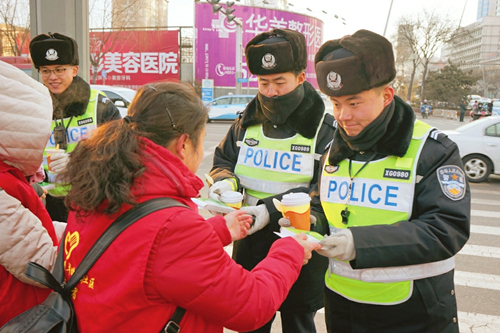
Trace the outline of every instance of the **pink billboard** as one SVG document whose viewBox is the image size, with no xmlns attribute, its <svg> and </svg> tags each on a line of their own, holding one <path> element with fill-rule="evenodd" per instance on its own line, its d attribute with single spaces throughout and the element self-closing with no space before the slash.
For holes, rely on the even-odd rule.
<svg viewBox="0 0 500 333">
<path fill-rule="evenodd" d="M 211 3 L 195 3 L 195 80 L 213 79 L 216 87 L 235 87 L 236 57 L 235 53 L 236 43 L 236 23 L 228 24 L 225 15 L 219 12 L 213 15 Z M 314 87 L 318 89 L 314 67 L 314 57 L 323 41 L 323 21 L 312 17 L 290 12 L 272 9 L 246 6 L 232 6 L 236 9 L 233 14 L 242 21 L 242 31 L 243 47 L 256 35 L 274 28 L 282 29 L 286 28 L 301 32 L 306 38 L 308 57 L 308 63 L 306 71 L 306 78 Z M 249 78 L 250 87 L 257 87 L 257 78 L 248 72 L 243 50 L 242 52 L 242 78 Z M 241 85 L 246 88 L 246 82 Z"/>
<path fill-rule="evenodd" d="M 179 81 L 179 75 L 179 34 L 178 30 L 151 30 L 145 31 L 135 30 L 114 32 L 90 32 L 90 56 L 97 61 L 100 57 L 99 65 L 97 69 L 96 84 L 115 85 L 135 89 L 147 83 L 159 81 Z M 90 77 L 92 80 L 94 68 L 90 65 Z M 103 70 L 107 74 L 104 81 Z M 99 50 L 108 50 L 104 54 Z"/>
</svg>

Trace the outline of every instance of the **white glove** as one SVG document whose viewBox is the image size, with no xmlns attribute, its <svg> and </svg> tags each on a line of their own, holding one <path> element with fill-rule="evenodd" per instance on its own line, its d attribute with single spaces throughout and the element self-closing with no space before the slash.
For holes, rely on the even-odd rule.
<svg viewBox="0 0 500 333">
<path fill-rule="evenodd" d="M 356 259 L 356 250 L 355 250 L 352 232 L 348 229 L 344 229 L 331 235 L 327 236 L 320 241 L 322 248 L 316 252 L 326 257 L 332 258 L 336 258 L 342 261 L 350 261 Z"/>
<path fill-rule="evenodd" d="M 225 192 L 228 191 L 232 191 L 232 188 L 230 183 L 226 181 L 222 180 L 224 181 L 218 181 L 216 182 L 210 187 L 209 192 L 209 198 L 214 199 L 212 200 L 220 201 L 220 195 Z"/>
<path fill-rule="evenodd" d="M 291 225 L 291 221 L 285 218 L 281 218 L 278 220 L 278 224 L 282 227 L 290 227 Z M 317 220 L 316 221 L 316 217 L 312 215 L 310 215 L 310 223 L 311 225 L 315 225 Z"/>
<path fill-rule="evenodd" d="M 249 230 L 247 235 L 250 235 L 265 227 L 270 221 L 270 216 L 266 207 L 265 204 L 263 204 L 256 206 L 244 206 L 239 209 L 246 212 L 247 214 L 255 216 L 255 221 Z"/>
<path fill-rule="evenodd" d="M 59 173 L 63 171 L 66 167 L 67 164 L 69 160 L 69 153 L 63 152 L 65 151 L 61 151 L 50 155 L 50 158 L 51 162 L 49 165 L 50 171 L 54 173 Z"/>
</svg>

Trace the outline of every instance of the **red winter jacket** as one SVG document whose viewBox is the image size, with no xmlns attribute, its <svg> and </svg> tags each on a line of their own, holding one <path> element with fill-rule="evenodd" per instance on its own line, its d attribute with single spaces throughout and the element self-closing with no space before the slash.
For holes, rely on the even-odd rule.
<svg viewBox="0 0 500 333">
<path fill-rule="evenodd" d="M 116 239 L 76 287 L 72 294 L 80 333 L 119 332 L 159 332 L 171 317 L 177 305 L 187 310 L 180 324 L 182 333 L 222 333 L 224 327 L 239 331 L 254 330 L 267 322 L 277 310 L 300 272 L 303 258 L 303 249 L 293 238 L 283 239 L 275 243 L 268 255 L 252 272 L 248 272 L 231 260 L 222 247 L 232 242 L 224 218 L 219 216 L 206 220 L 198 214 L 197 208 L 189 198 L 197 196 L 203 184 L 181 161 L 166 149 L 144 138 L 147 145 L 144 149 L 146 171 L 138 180 L 134 191 L 141 202 L 156 197 L 171 197 L 192 208 L 174 207 L 153 213 L 132 225 Z M 66 280 L 72 274 L 91 246 L 116 217 L 99 214 L 84 218 L 82 223 L 76 221 L 73 211 L 69 216 L 65 248 L 65 262 Z M 123 206 L 117 216 L 130 208 Z"/>
<path fill-rule="evenodd" d="M 55 260 L 57 241 L 56 235 L 52 221 L 36 192 L 28 183 L 20 170 L 1 161 L 0 162 L 0 186 L 2 193 L 0 205 L 0 309 L 0 327 L 15 316 L 44 301 L 51 290 L 37 287 L 33 285 L 34 281 L 28 281 L 23 272 L 27 263 L 31 261 L 37 262 L 50 270 Z"/>
</svg>

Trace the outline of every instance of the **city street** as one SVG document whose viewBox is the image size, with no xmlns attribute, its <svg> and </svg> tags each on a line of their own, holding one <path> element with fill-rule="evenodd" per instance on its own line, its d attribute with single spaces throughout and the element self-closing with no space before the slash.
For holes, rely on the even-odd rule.
<svg viewBox="0 0 500 333">
<path fill-rule="evenodd" d="M 477 184 L 471 184 L 472 200 L 471 237 L 469 241 L 456 257 L 456 264 L 455 279 L 459 313 L 460 332 L 487 333 L 500 333 L 500 246 L 500 199 L 500 177 L 490 176 L 489 181 Z M 225 135 L 231 124 L 230 122 L 216 122 L 207 124 L 207 132 L 205 140 L 205 155 L 197 174 L 204 180 L 204 174 L 209 172 L 212 165 L 214 149 Z M 458 121 L 441 117 L 431 117 L 426 122 L 442 130 L 453 129 L 461 125 Z M 318 333 L 326 332 L 323 309 L 321 309 L 316 316 L 317 327 Z M 281 328 L 278 315 L 273 327 L 272 333 L 281 333 Z M 201 194 L 203 198 L 207 196 L 208 190 L 206 185 Z M 201 211 L 202 215 L 206 217 L 212 216 L 207 211 Z M 232 250 L 232 245 L 225 248 L 229 254 Z M 234 332 L 225 329 L 225 333 Z M 331 113 L 331 104 L 329 108 Z"/>
</svg>

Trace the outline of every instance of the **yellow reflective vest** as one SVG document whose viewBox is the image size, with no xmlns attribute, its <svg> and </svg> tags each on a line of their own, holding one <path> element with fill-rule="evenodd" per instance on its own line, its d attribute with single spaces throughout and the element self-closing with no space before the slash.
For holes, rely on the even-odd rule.
<svg viewBox="0 0 500 333">
<path fill-rule="evenodd" d="M 91 89 L 91 91 L 89 103 L 84 114 L 80 116 L 69 117 L 64 119 L 62 121 L 65 128 L 67 128 L 66 132 L 67 138 L 67 147 L 65 151 L 69 153 L 74 150 L 78 142 L 89 135 L 91 131 L 97 128 L 97 108 L 99 91 Z M 70 189 L 57 181 L 57 175 L 48 171 L 48 168 L 46 155 L 46 151 L 44 149 L 43 160 L 43 165 L 48 177 L 48 181 L 50 184 L 54 184 L 55 188 L 49 190 L 49 194 L 53 196 L 65 196 Z M 46 148 L 55 148 L 56 146 L 54 139 L 54 129 L 56 125 L 56 121 L 52 121 L 51 128 L 51 135 L 47 143 Z"/>
<path fill-rule="evenodd" d="M 408 220 L 411 215 L 416 181 L 416 170 L 419 157 L 427 137 L 433 128 L 420 121 L 416 121 L 411 142 L 405 156 L 401 157 L 392 156 L 369 162 L 362 171 L 351 180 L 349 173 L 349 160 L 343 160 L 336 166 L 330 165 L 327 158 L 322 173 L 320 197 L 323 208 L 332 232 L 349 227 L 358 227 L 376 225 L 386 225 Z M 398 304 L 407 300 L 412 293 L 414 279 L 442 274 L 443 270 L 450 270 L 454 264 L 453 259 L 437 263 L 399 267 L 354 270 L 348 263 L 331 258 L 329 269 L 325 276 L 325 281 L 328 288 L 348 299 L 361 303 L 384 305 Z M 352 161 L 351 176 L 356 174 L 365 161 Z M 342 222 L 341 213 L 348 206 L 349 216 L 347 225 Z"/>
<path fill-rule="evenodd" d="M 259 199 L 282 193 L 297 187 L 309 186 L 314 174 L 315 149 L 317 136 L 321 123 L 313 139 L 308 139 L 298 134 L 286 139 L 275 139 L 266 137 L 263 132 L 262 125 L 251 126 L 246 131 L 243 141 L 238 143 L 240 150 L 234 172 L 240 180 L 240 184 L 245 190 L 245 204 L 250 205 L 255 205 Z"/>
</svg>

